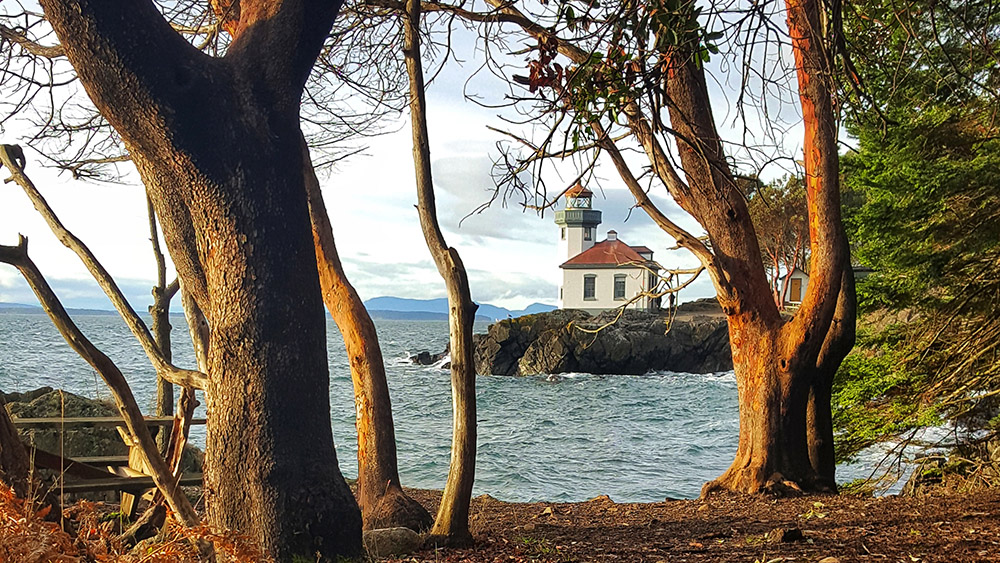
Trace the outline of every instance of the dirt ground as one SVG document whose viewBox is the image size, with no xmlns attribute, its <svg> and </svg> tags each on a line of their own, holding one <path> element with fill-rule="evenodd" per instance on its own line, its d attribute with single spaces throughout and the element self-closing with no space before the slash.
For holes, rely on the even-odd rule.
<svg viewBox="0 0 1000 563">
<path fill-rule="evenodd" d="M 969 494 L 951 493 L 921 497 L 887 497 L 815 496 L 779 499 L 765 497 L 715 496 L 705 501 L 683 500 L 638 504 L 618 504 L 604 496 L 585 503 L 561 504 L 539 503 L 507 503 L 485 496 L 473 499 L 470 520 L 476 544 L 468 549 L 429 549 L 392 562 L 536 562 L 616 561 L 641 563 L 676 562 L 816 562 L 831 557 L 840 562 L 875 561 L 914 563 L 1000 561 L 1000 490 Z M 430 491 L 410 491 L 411 495 L 433 511 L 441 493 Z"/>
</svg>

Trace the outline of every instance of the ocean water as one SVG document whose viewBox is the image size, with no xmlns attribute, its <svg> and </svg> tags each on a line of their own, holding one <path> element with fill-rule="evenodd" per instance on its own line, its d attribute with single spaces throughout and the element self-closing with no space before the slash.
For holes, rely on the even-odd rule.
<svg viewBox="0 0 1000 563">
<path fill-rule="evenodd" d="M 733 373 L 697 374 L 662 372 L 639 376 L 570 374 L 519 378 L 486 376 L 477 378 L 478 452 L 474 495 L 489 494 L 502 500 L 572 502 L 606 494 L 619 503 L 696 497 L 703 483 L 721 474 L 733 459 L 738 437 L 737 391 Z M 448 339 L 447 322 L 376 321 L 384 356 L 393 407 L 401 478 L 405 486 L 442 489 L 447 476 L 451 435 L 450 373 L 435 366 L 414 366 L 406 358 L 419 351 L 441 352 Z M 90 397 L 110 397 L 100 377 L 68 347 L 45 315 L 1 314 L 0 319 L 0 389 L 6 392 L 27 391 L 46 385 Z M 117 315 L 89 315 L 75 317 L 82 331 L 118 365 L 130 382 L 140 406 L 148 413 L 154 410 L 155 374 L 137 343 Z M 347 477 L 357 476 L 353 397 L 349 369 L 340 335 L 332 321 L 328 323 L 328 345 L 331 376 L 331 417 L 340 467 Z M 174 363 L 185 368 L 195 364 L 183 316 L 172 316 Z M 867 476 L 868 467 L 863 463 L 839 468 L 839 481 Z M 192 439 L 204 444 L 204 427 L 194 427 Z M 476 332 L 485 332 L 487 323 L 477 323 Z"/>
</svg>

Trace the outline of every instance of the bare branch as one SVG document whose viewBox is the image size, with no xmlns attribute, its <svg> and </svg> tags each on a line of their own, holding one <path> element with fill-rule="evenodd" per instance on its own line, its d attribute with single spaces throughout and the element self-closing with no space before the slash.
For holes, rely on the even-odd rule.
<svg viewBox="0 0 1000 563">
<path fill-rule="evenodd" d="M 18 246 L 0 246 L 0 262 L 10 264 L 19 270 L 58 329 L 69 345 L 97 371 L 106 382 L 124 419 L 128 431 L 150 472 L 157 489 L 164 495 L 172 509 L 184 525 L 192 526 L 198 523 L 199 518 L 187 498 L 178 486 L 164 460 L 160 455 L 139 408 L 124 376 L 112 360 L 93 345 L 74 323 L 41 273 L 27 254 L 27 239 L 21 235 Z M 4 158 L 6 165 L 6 152 Z"/>
<path fill-rule="evenodd" d="M 108 297 L 141 345 L 159 375 L 172 383 L 204 389 L 208 377 L 200 372 L 178 368 L 165 360 L 144 322 L 139 317 L 124 296 L 111 276 L 84 243 L 74 235 L 63 225 L 47 202 L 14 159 L 6 145 L 0 145 L 0 161 L 12 171 L 12 177 L 5 180 L 5 183 L 13 181 L 22 187 L 36 209 L 42 216 L 58 239 L 67 247 L 76 253 Z"/>
<path fill-rule="evenodd" d="M 16 30 L 0 24 L 0 38 L 11 42 L 18 45 L 31 55 L 42 57 L 48 59 L 62 58 L 65 57 L 65 52 L 62 46 L 58 44 L 50 46 L 38 43 L 30 39 L 24 34 Z"/>
</svg>

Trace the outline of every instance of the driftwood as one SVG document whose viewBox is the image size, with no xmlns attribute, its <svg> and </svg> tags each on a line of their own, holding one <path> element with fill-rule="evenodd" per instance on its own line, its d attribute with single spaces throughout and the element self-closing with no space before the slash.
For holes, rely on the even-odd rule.
<svg viewBox="0 0 1000 563">
<path fill-rule="evenodd" d="M 174 477 L 161 456 L 125 378 L 113 361 L 93 345 L 74 323 L 40 272 L 27 253 L 27 239 L 22 236 L 17 246 L 0 246 L 0 261 L 14 266 L 19 270 L 34 292 L 39 301 L 69 345 L 98 372 L 107 384 L 126 425 L 128 433 L 140 450 L 144 463 L 148 466 L 154 484 L 163 494 L 171 508 L 184 525 L 195 525 L 199 519 L 189 501 L 179 488 Z M 8 158 L 6 154 L 2 153 L 6 165 Z"/>
<path fill-rule="evenodd" d="M 145 324 L 134 311 L 110 275 L 85 244 L 68 230 L 60 221 L 47 202 L 8 151 L 7 145 L 1 145 L 0 150 L 0 160 L 11 172 L 12 176 L 3 182 L 7 183 L 13 181 L 22 187 L 36 209 L 44 219 L 58 239 L 68 248 L 76 253 L 110 300 L 142 347 L 160 377 L 175 384 L 203 389 L 207 378 L 203 372 L 178 368 L 165 359 Z"/>
</svg>

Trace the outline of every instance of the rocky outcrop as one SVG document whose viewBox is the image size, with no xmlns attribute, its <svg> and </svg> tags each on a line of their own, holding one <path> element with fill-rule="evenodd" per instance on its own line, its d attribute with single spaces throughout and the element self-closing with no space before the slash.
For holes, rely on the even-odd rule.
<svg viewBox="0 0 1000 563">
<path fill-rule="evenodd" d="M 619 317 L 617 311 L 610 311 L 595 317 L 579 310 L 558 310 L 551 312 L 504 320 L 490 326 L 486 335 L 475 336 L 477 372 L 481 374 L 504 375 L 525 375 L 576 372 L 599 374 L 639 374 L 659 370 L 706 373 L 733 369 L 726 320 L 717 316 L 695 316 L 683 321 L 674 321 L 668 328 L 666 316 L 628 310 Z"/>
<path fill-rule="evenodd" d="M 69 418 L 119 416 L 117 409 L 110 403 L 86 398 L 65 391 L 61 392 L 50 388 L 41 389 L 21 394 L 16 393 L 4 394 L 8 410 L 13 418 L 51 418 L 63 416 Z M 62 452 L 66 457 L 85 456 L 106 456 L 127 455 L 128 450 L 115 428 L 97 428 L 69 429 L 61 433 L 58 428 L 22 430 L 22 440 L 48 452 Z"/>
<path fill-rule="evenodd" d="M 110 401 L 90 399 L 65 391 L 53 390 L 50 386 L 23 393 L 0 393 L 3 397 L 8 411 L 12 418 L 79 418 L 120 416 L 118 410 Z M 128 454 L 128 448 L 115 428 L 103 427 L 65 429 L 53 428 L 20 430 L 22 441 L 43 450 L 54 453 L 60 452 L 67 457 L 94 456 L 124 456 Z M 185 448 L 181 467 L 186 471 L 201 471 L 203 452 L 189 444 Z"/>
</svg>

